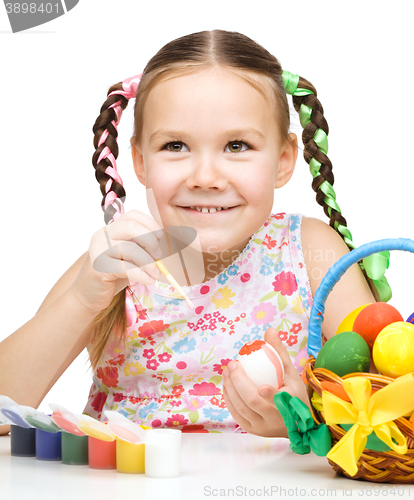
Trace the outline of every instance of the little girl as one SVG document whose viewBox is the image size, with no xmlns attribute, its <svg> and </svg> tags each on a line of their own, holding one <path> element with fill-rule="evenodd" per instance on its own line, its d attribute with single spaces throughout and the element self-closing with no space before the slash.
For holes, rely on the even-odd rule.
<svg viewBox="0 0 414 500">
<path fill-rule="evenodd" d="M 286 428 L 273 402 L 275 388 L 264 385 L 257 389 L 234 358 L 246 341 L 264 338 L 280 352 L 285 368 L 284 390 L 310 404 L 300 375 L 306 358 L 307 330 L 312 297 L 330 266 L 355 246 L 335 198 L 331 163 L 327 155 L 328 126 L 315 89 L 307 80 L 283 71 L 277 59 L 254 41 L 238 33 L 215 30 L 188 35 L 168 43 L 148 63 L 142 74 L 111 87 L 93 128 L 95 150 L 93 163 L 103 196 L 102 204 L 106 226 L 93 234 L 88 251 L 56 282 L 35 317 L 0 344 L 0 394 L 7 394 L 20 403 L 36 407 L 77 355 L 87 346 L 93 370 L 93 383 L 84 412 L 100 420 L 105 409 L 117 410 L 135 422 L 153 427 L 174 427 L 186 432 L 245 431 L 263 436 L 287 436 Z M 289 132 L 289 111 L 287 94 L 291 94 L 303 128 L 304 156 L 310 166 L 316 198 L 330 220 L 330 224 L 298 214 L 272 213 L 274 190 L 285 185 L 293 175 L 298 149 L 296 136 Z M 117 168 L 117 125 L 129 99 L 135 99 L 135 126 L 131 141 L 134 172 L 146 189 L 150 216 L 135 210 L 124 213 L 125 192 Z M 376 289 L 356 264 L 348 270 L 327 299 L 323 330 L 325 338 L 333 337 L 341 320 L 354 308 L 378 299 Z M 155 260 L 160 258 L 194 305 L 194 310 L 158 271 Z M 26 364 L 17 366 L 12 355 L 18 350 Z"/>
</svg>

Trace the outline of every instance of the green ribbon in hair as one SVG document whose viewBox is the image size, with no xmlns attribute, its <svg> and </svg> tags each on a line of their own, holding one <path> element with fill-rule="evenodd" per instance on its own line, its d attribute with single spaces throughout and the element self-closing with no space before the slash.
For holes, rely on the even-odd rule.
<svg viewBox="0 0 414 500">
<path fill-rule="evenodd" d="M 295 75 L 287 71 L 283 71 L 282 74 L 282 80 L 287 93 L 287 94 L 292 95 L 296 92 L 299 80 L 299 75 Z"/>
<path fill-rule="evenodd" d="M 390 251 L 383 251 L 374 254 L 363 259 L 361 268 L 365 270 L 367 275 L 373 282 L 378 292 L 381 302 L 388 302 L 392 296 L 391 288 L 385 276 L 385 270 L 389 268 Z"/>
<path fill-rule="evenodd" d="M 290 441 L 290 447 L 294 453 L 301 454 L 306 454 L 312 452 L 319 456 L 326 456 L 331 448 L 331 436 L 327 424 L 316 424 L 312 417 L 308 406 L 297 397 L 293 397 L 288 393 L 283 391 L 275 394 L 274 399 L 275 404 L 280 413 L 287 428 Z"/>
<path fill-rule="evenodd" d="M 326 155 L 328 151 L 328 138 L 326 133 L 320 128 L 318 128 L 315 133 L 313 138 L 319 149 Z"/>
<path fill-rule="evenodd" d="M 314 93 L 310 90 L 298 88 L 299 79 L 300 77 L 287 71 L 282 71 L 282 80 L 287 93 L 287 94 L 297 96 L 304 96 Z"/>
<path fill-rule="evenodd" d="M 305 105 L 306 104 L 301 104 L 299 111 L 299 115 L 300 121 L 302 128 L 305 128 L 306 126 L 309 122 L 311 118 L 312 111 L 312 107 Z"/>
</svg>

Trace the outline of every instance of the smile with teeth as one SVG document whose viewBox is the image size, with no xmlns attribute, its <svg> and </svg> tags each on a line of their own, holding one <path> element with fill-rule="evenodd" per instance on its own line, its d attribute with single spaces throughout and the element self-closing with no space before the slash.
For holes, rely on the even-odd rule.
<svg viewBox="0 0 414 500">
<path fill-rule="evenodd" d="M 209 208 L 205 207 L 202 208 L 198 207 L 185 207 L 183 208 L 199 211 L 197 212 L 208 213 L 214 213 L 223 210 L 227 210 L 235 207 L 213 207 Z"/>
</svg>

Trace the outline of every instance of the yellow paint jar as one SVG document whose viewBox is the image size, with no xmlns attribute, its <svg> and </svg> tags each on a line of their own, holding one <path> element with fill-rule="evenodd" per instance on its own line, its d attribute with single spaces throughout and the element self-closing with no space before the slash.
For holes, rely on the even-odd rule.
<svg viewBox="0 0 414 500">
<path fill-rule="evenodd" d="M 117 438 L 116 443 L 116 466 L 118 472 L 134 474 L 145 473 L 145 444 L 133 444 Z"/>
</svg>

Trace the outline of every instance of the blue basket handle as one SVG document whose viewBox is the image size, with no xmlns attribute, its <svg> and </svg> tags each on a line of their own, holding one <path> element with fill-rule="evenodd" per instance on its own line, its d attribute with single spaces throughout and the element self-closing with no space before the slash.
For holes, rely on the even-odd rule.
<svg viewBox="0 0 414 500">
<path fill-rule="evenodd" d="M 378 252 L 396 250 L 406 251 L 414 253 L 414 241 L 409 239 L 400 238 L 398 239 L 384 239 L 371 242 L 354 249 L 342 257 L 329 269 L 315 293 L 308 326 L 308 342 L 307 351 L 309 356 L 312 355 L 315 359 L 322 347 L 322 335 L 321 326 L 324 318 L 325 304 L 327 298 L 332 289 L 349 267 L 358 262 L 362 259 Z"/>
</svg>

